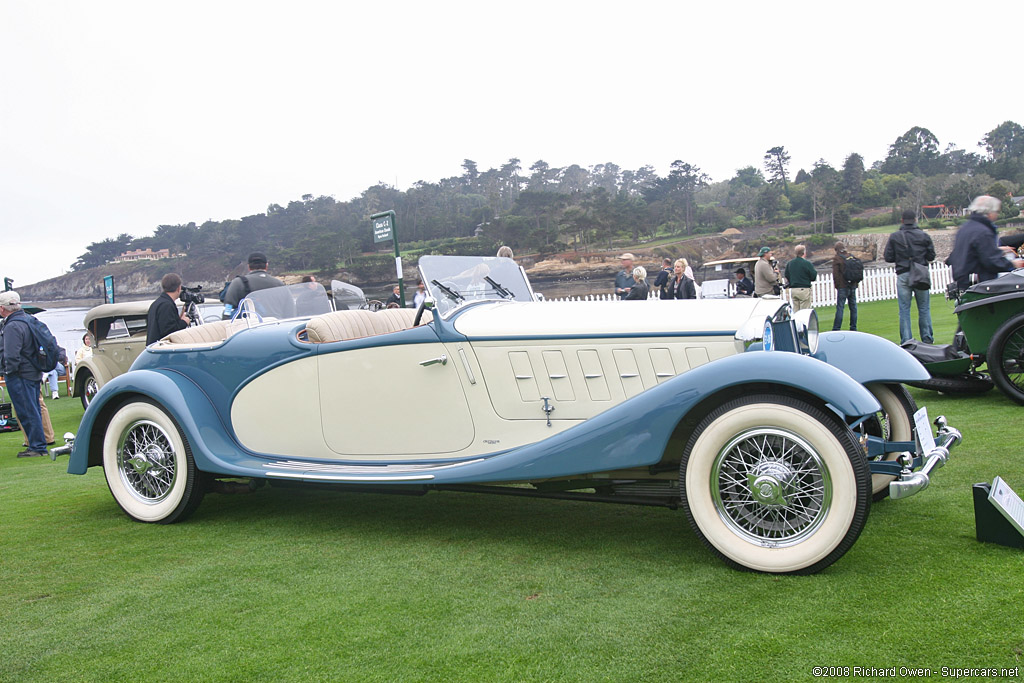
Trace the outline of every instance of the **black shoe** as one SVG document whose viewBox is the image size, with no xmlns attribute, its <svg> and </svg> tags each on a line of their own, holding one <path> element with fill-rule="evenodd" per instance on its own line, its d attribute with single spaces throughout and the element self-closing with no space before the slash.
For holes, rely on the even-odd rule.
<svg viewBox="0 0 1024 683">
<path fill-rule="evenodd" d="M 31 457 L 42 457 L 47 455 L 47 453 L 29 450 L 21 451 L 17 455 L 18 458 Z"/>
<path fill-rule="evenodd" d="M 55 441 L 50 441 L 46 443 L 48 444 L 46 445 L 50 446 L 54 446 L 55 445 Z"/>
</svg>

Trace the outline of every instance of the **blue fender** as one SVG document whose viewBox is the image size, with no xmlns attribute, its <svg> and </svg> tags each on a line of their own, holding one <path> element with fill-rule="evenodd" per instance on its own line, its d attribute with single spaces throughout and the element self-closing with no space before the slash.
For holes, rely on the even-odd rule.
<svg viewBox="0 0 1024 683">
<path fill-rule="evenodd" d="M 860 383 L 881 382 L 901 382 L 927 380 L 930 376 L 923 366 L 909 353 L 887 339 L 870 334 L 852 331 L 830 331 L 819 334 L 818 351 L 812 356 L 841 370 Z"/>
<path fill-rule="evenodd" d="M 540 442 L 487 458 L 483 461 L 436 472 L 432 483 L 465 483 L 495 481 L 529 480 L 652 465 L 661 460 L 670 437 L 681 419 L 702 400 L 728 387 L 753 383 L 768 383 L 793 387 L 817 396 L 847 417 L 857 417 L 877 412 L 881 408 L 875 397 L 860 384 L 839 370 L 807 356 L 782 351 L 742 354 L 714 361 L 658 385 L 598 415 Z"/>
<path fill-rule="evenodd" d="M 651 465 L 659 461 L 678 422 L 701 401 L 726 388 L 753 383 L 763 383 L 796 388 L 817 397 L 848 418 L 874 413 L 881 408 L 873 395 L 843 372 L 811 357 L 781 351 L 740 354 L 711 362 L 667 381 L 547 439 L 517 449 L 495 453 L 463 465 L 433 471 L 430 484 L 530 480 Z M 228 429 L 213 404 L 199 387 L 174 371 L 134 370 L 108 383 L 97 395 L 86 414 L 72 452 L 68 473 L 85 474 L 91 437 L 104 406 L 127 393 L 151 397 L 173 417 L 184 432 L 199 470 L 222 475 L 267 477 L 266 459 L 251 455 L 230 438 Z"/>
<path fill-rule="evenodd" d="M 139 395 L 150 398 L 172 416 L 185 434 L 197 466 L 202 471 L 226 474 L 233 473 L 241 462 L 248 461 L 256 468 L 262 462 L 246 454 L 230 437 L 221 417 L 208 397 L 199 387 L 181 374 L 171 371 L 147 370 L 133 370 L 105 384 L 90 404 L 80 425 L 71 454 L 67 472 L 71 474 L 85 474 L 89 465 L 89 452 L 94 430 L 105 428 L 107 422 L 97 425 L 97 418 L 106 412 L 103 407 L 127 395 Z"/>
</svg>

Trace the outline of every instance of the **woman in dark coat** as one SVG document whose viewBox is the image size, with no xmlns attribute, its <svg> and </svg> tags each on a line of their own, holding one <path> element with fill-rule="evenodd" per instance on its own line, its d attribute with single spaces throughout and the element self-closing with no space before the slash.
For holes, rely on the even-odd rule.
<svg viewBox="0 0 1024 683">
<path fill-rule="evenodd" d="M 686 275 L 685 270 L 687 266 L 685 259 L 677 259 L 674 264 L 674 276 L 670 284 L 670 290 L 673 299 L 696 299 L 696 292 L 695 281 Z"/>
<path fill-rule="evenodd" d="M 649 295 L 649 286 L 646 281 L 647 271 L 642 266 L 638 266 L 631 272 L 635 283 L 631 288 L 624 300 L 646 300 Z"/>
</svg>

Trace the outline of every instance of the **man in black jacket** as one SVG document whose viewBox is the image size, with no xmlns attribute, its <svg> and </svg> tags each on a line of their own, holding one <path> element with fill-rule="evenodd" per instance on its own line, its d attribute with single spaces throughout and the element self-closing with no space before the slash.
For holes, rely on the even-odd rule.
<svg viewBox="0 0 1024 683">
<path fill-rule="evenodd" d="M 884 250 L 885 262 L 894 263 L 897 276 L 897 293 L 901 344 L 913 338 L 911 319 L 911 298 L 917 299 L 919 330 L 923 343 L 933 343 L 933 332 L 930 314 L 930 291 L 926 289 L 913 289 L 910 285 L 910 277 L 911 263 L 928 264 L 935 259 L 935 251 L 932 238 L 916 225 L 916 211 L 903 211 L 900 230 L 891 234 Z"/>
<path fill-rule="evenodd" d="M 997 232 L 994 222 L 998 217 L 1001 206 L 1000 199 L 985 195 L 974 198 L 969 208 L 971 217 L 959 227 L 952 252 L 946 262 L 952 269 L 952 275 L 961 291 L 966 289 L 972 284 L 971 275 L 977 275 L 979 282 L 994 279 L 998 273 L 1024 267 L 1024 260 L 1018 259 L 1011 260 L 1003 254 L 1012 251 L 1011 247 L 1000 248 L 997 244 Z"/>
<path fill-rule="evenodd" d="M 184 309 L 179 313 L 175 300 L 179 297 L 182 287 L 182 281 L 180 276 L 174 273 L 164 275 L 161 281 L 162 294 L 151 304 L 147 317 L 147 345 L 151 344 L 169 334 L 187 328 L 191 321 Z"/>
</svg>

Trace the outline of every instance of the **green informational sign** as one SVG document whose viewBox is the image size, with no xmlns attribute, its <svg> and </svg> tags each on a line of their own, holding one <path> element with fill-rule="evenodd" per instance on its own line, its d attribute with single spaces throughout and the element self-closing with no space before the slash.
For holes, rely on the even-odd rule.
<svg viewBox="0 0 1024 683">
<path fill-rule="evenodd" d="M 105 303 L 115 303 L 114 296 L 114 280 L 113 276 L 105 276 L 103 279 L 104 283 Z"/>
<path fill-rule="evenodd" d="M 400 306 L 405 307 L 405 294 L 403 273 L 397 234 L 397 222 L 395 210 L 389 210 L 371 215 L 371 219 L 375 243 L 393 241 L 397 277 L 399 289 Z"/>
<path fill-rule="evenodd" d="M 391 241 L 393 234 L 393 222 L 391 212 L 383 215 L 378 215 L 373 218 L 373 226 L 374 242 L 377 243 Z"/>
</svg>

